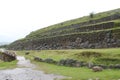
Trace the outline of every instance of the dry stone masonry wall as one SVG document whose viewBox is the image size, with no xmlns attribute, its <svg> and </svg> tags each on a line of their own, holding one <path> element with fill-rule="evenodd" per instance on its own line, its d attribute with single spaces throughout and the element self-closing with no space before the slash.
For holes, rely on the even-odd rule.
<svg viewBox="0 0 120 80">
<path fill-rule="evenodd" d="M 88 25 L 93 24 L 104 22 L 113 20 L 120 19 L 120 14 L 113 14 L 113 15 L 105 17 L 98 19 L 94 20 L 90 20 L 85 22 L 80 23 L 82 22 L 74 24 L 63 27 L 55 29 L 50 30 L 50 32 L 52 32 L 66 29 L 71 28 L 77 28 Z"/>
<path fill-rule="evenodd" d="M 86 22 L 79 23 L 70 25 L 63 27 L 62 27 L 55 29 L 50 30 L 47 32 L 41 33 L 43 34 L 38 34 L 32 37 L 27 37 L 21 40 L 18 40 L 14 42 L 8 46 L 8 49 L 19 50 L 25 49 L 28 50 L 34 50 L 53 49 L 73 49 L 90 48 L 105 48 L 120 47 L 120 21 L 116 26 L 116 22 L 110 20 L 119 20 L 120 18 L 120 14 L 113 14 L 115 15 L 108 16 L 100 19 L 94 20 L 90 20 Z"/>
<path fill-rule="evenodd" d="M 62 36 L 53 37 L 41 39 L 25 40 L 21 43 L 21 41 L 19 41 L 15 42 L 15 44 L 13 43 L 11 47 L 10 45 L 10 48 L 16 50 L 20 49 L 21 51 L 21 49 L 32 50 L 37 49 L 35 50 L 46 49 L 73 49 L 88 48 L 107 48 L 116 47 L 120 47 L 120 37 L 118 39 L 118 36 L 120 36 L 120 29 L 119 30 L 115 30 L 103 31 L 91 33 L 77 34 Z M 119 33 L 116 32 L 118 31 Z M 14 47 L 15 46 L 17 47 Z"/>
</svg>

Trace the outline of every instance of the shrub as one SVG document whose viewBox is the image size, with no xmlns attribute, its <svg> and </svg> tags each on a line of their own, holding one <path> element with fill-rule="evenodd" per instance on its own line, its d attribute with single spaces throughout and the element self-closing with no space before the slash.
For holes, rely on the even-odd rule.
<svg viewBox="0 0 120 80">
<path fill-rule="evenodd" d="M 90 18 L 93 18 L 94 17 L 94 13 L 92 11 L 89 15 Z"/>
</svg>

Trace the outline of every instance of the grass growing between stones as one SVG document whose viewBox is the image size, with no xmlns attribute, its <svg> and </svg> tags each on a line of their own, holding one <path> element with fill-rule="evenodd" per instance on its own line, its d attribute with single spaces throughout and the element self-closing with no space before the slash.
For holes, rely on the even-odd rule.
<svg viewBox="0 0 120 80">
<path fill-rule="evenodd" d="M 93 72 L 92 70 L 85 67 L 78 67 L 80 68 L 73 67 L 57 66 L 59 65 L 50 64 L 41 62 L 37 62 L 33 60 L 33 56 L 37 56 L 44 59 L 47 58 L 51 58 L 57 61 L 59 61 L 61 59 L 67 59 L 65 58 L 75 59 L 80 61 L 84 61 L 88 62 L 91 61 L 102 64 L 103 63 L 108 65 L 110 62 L 110 64 L 114 64 L 115 63 L 120 64 L 120 60 L 119 62 L 120 56 L 120 48 L 112 48 L 108 49 L 86 49 L 70 50 L 50 50 L 34 51 L 29 51 L 30 53 L 29 55 L 25 55 L 25 52 L 27 51 L 18 51 L 17 53 L 20 55 L 26 56 L 25 57 L 30 59 L 32 62 L 38 66 L 37 68 L 42 70 L 46 72 L 47 73 L 53 73 L 62 75 L 72 77 L 72 79 L 64 79 L 67 80 L 90 80 L 88 79 L 96 80 L 98 78 L 101 80 L 116 80 L 120 79 L 120 70 L 118 69 L 106 69 L 101 72 Z M 97 52 L 93 54 L 91 53 L 89 53 L 89 56 L 83 56 L 82 53 L 85 52 Z M 104 60 L 107 58 L 109 58 L 108 60 L 110 59 L 110 61 L 106 61 Z M 115 59 L 117 61 L 111 61 L 111 59 Z M 93 55 L 100 54 L 97 57 Z M 102 58 L 106 58 L 105 59 L 104 59 Z M 101 60 L 98 60 L 99 59 Z"/>
<path fill-rule="evenodd" d="M 36 64 L 41 67 L 38 68 L 41 69 L 46 72 L 48 73 L 52 73 L 66 76 L 71 77 L 73 78 L 71 79 L 64 79 L 67 80 L 85 80 L 92 79 L 96 80 L 94 79 L 99 78 L 101 80 L 116 80 L 120 79 L 120 70 L 105 70 L 101 72 L 94 72 L 90 69 L 86 68 L 81 67 L 83 68 L 77 68 L 69 67 L 59 66 L 51 64 L 43 63 L 39 62 L 41 63 L 35 62 L 35 64 Z"/>
<path fill-rule="evenodd" d="M 15 68 L 17 63 L 17 60 L 10 62 L 4 62 L 0 60 L 0 70 L 3 69 Z"/>
</svg>

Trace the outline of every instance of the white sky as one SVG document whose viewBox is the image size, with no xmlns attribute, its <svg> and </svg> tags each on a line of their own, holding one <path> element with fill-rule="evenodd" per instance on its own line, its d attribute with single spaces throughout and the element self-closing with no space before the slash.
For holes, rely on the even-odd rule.
<svg viewBox="0 0 120 80">
<path fill-rule="evenodd" d="M 88 15 L 89 13 L 94 12 L 96 13 L 99 12 L 110 10 L 118 8 L 120 8 L 120 0 L 0 0 L 0 42 L 10 42 L 24 37 L 32 31 L 51 25 L 68 20 L 81 17 L 82 16 Z"/>
</svg>

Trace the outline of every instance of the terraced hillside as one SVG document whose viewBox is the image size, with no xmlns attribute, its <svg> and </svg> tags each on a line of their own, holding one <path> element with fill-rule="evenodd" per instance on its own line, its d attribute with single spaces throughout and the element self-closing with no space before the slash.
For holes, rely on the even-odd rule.
<svg viewBox="0 0 120 80">
<path fill-rule="evenodd" d="M 82 17 L 77 19 L 72 20 L 63 22 L 61 23 L 46 27 L 47 28 L 40 29 L 36 31 L 32 32 L 23 39 L 18 40 L 12 43 L 7 47 L 10 49 L 19 50 L 24 49 L 28 50 L 37 49 L 35 50 L 44 49 L 71 49 L 88 48 L 107 48 L 116 47 L 120 47 L 120 9 L 115 9 L 117 10 L 113 10 L 96 14 L 93 14 L 93 17 L 87 16 Z"/>
</svg>

